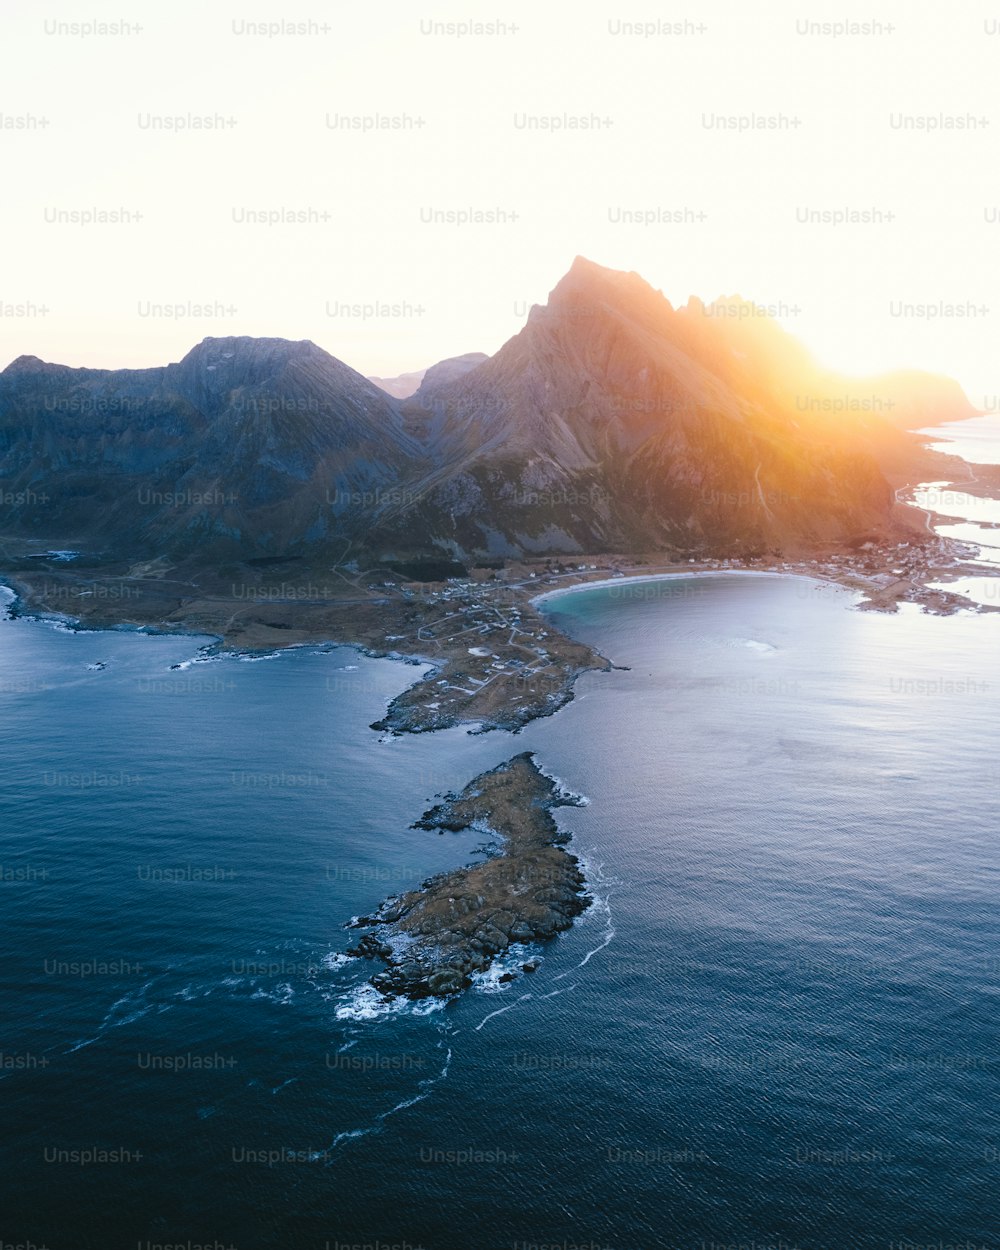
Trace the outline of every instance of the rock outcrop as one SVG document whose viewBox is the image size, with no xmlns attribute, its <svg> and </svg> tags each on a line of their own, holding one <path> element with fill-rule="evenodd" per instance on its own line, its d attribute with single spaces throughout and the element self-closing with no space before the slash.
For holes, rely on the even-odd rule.
<svg viewBox="0 0 1000 1250">
<path fill-rule="evenodd" d="M 375 914 L 352 922 L 368 930 L 348 953 L 384 962 L 385 968 L 371 979 L 385 995 L 415 998 L 452 995 L 470 986 L 473 974 L 487 970 L 496 958 L 516 945 L 549 939 L 572 924 L 572 920 L 590 904 L 577 858 L 564 849 L 570 836 L 560 831 L 551 813 L 555 807 L 580 803 L 541 772 L 530 753 L 524 753 L 473 780 L 460 794 L 452 794 L 422 817 L 414 827 L 445 832 L 473 827 L 495 836 L 501 842 L 497 852 L 483 862 L 431 877 L 419 889 L 387 899 Z"/>
</svg>

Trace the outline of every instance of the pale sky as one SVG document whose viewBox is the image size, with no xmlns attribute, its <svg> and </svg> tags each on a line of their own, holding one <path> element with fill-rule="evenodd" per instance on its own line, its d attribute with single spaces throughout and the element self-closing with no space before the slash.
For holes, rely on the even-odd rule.
<svg viewBox="0 0 1000 1250">
<path fill-rule="evenodd" d="M 249 334 L 311 339 L 361 372 L 393 376 L 469 350 L 494 351 L 522 325 L 529 304 L 542 301 L 578 252 L 611 267 L 636 270 L 675 303 L 735 293 L 765 304 L 826 363 L 855 373 L 918 365 L 958 376 L 976 404 L 1000 394 L 998 248 L 1000 237 L 1000 9 L 990 3 L 769 3 L 611 4 L 571 2 L 418 4 L 397 0 L 364 4 L 161 4 L 6 0 L 0 18 L 0 135 L 4 253 L 0 289 L 0 367 L 23 352 L 74 365 L 145 366 L 175 360 L 206 335 Z M 163 132 L 154 121 L 193 115 L 236 121 L 208 131 Z M 406 128 L 361 131 L 332 126 L 342 116 L 391 119 Z M 715 116 L 777 119 L 778 129 L 722 130 Z M 65 33 L 66 22 L 141 25 L 128 33 Z M 65 216 L 97 210 L 142 218 L 81 225 Z M 806 23 L 870 23 L 861 33 L 801 32 Z M 304 213 L 305 222 L 251 223 L 246 213 Z M 251 24 L 304 23 L 307 33 L 250 33 Z M 439 216 L 473 210 L 508 219 L 457 223 Z M 868 212 L 869 220 L 831 224 L 815 214 Z M 376 316 L 347 315 L 343 306 L 382 304 Z M 565 128 L 540 130 L 538 120 L 554 118 Z M 472 21 L 494 25 L 482 32 L 461 32 Z M 573 118 L 601 124 L 569 131 Z M 151 315 L 168 305 L 184 316 Z M 937 129 L 912 128 L 929 116 Z"/>
</svg>

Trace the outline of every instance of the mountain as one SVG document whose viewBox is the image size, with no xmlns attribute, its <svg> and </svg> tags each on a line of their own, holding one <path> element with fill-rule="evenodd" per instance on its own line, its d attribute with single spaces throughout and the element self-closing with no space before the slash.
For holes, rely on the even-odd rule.
<svg viewBox="0 0 1000 1250">
<path fill-rule="evenodd" d="M 425 387 L 402 406 L 407 427 L 418 435 L 436 469 L 423 482 L 405 516 L 406 533 L 433 534 L 438 549 L 456 554 L 511 555 L 523 552 L 654 549 L 744 550 L 847 541 L 892 529 L 893 494 L 878 466 L 875 443 L 889 429 L 880 412 L 809 401 L 813 391 L 824 401 L 845 384 L 819 369 L 800 345 L 754 306 L 736 297 L 707 306 L 696 300 L 677 310 L 637 274 L 611 271 L 579 257 L 543 306 L 534 306 L 523 329 L 486 362 L 428 395 Z M 378 535 L 383 542 L 406 542 L 399 517 L 388 515 Z"/>
<path fill-rule="evenodd" d="M 908 430 L 972 417 L 978 413 L 956 381 L 920 370 L 902 370 L 869 377 L 848 377 L 819 366 L 802 344 L 784 330 L 759 307 L 735 294 L 706 306 L 691 298 L 685 310 L 695 322 L 700 312 L 716 331 L 715 337 L 726 344 L 736 357 L 749 363 L 758 382 L 766 383 L 772 398 L 797 413 L 841 415 L 856 421 L 868 414 Z M 698 336 L 702 349 L 709 349 L 710 330 Z"/>
<path fill-rule="evenodd" d="M 883 375 L 870 380 L 871 384 L 861 396 L 863 401 L 869 393 L 879 400 L 878 411 L 886 416 L 889 421 L 903 429 L 914 430 L 969 418 L 982 414 L 968 399 L 959 383 L 952 379 L 917 370 L 909 370 Z"/>
<path fill-rule="evenodd" d="M 405 399 L 421 391 L 425 396 L 444 383 L 454 380 L 489 358 L 485 353 L 473 352 L 444 360 L 424 370 L 402 374 L 394 378 L 386 379 L 375 377 L 368 377 L 369 381 L 397 399 Z"/>
<path fill-rule="evenodd" d="M 972 412 L 960 388 L 944 379 L 910 373 L 873 380 L 844 379 L 818 367 L 800 343 L 740 296 L 675 308 L 637 274 L 612 271 L 579 257 L 544 305 L 532 307 L 525 326 L 492 357 L 470 352 L 427 369 L 414 393 L 400 401 L 310 342 L 243 338 L 207 339 L 176 364 L 144 370 L 79 370 L 21 356 L 0 375 L 0 533 L 83 543 L 124 554 L 198 553 L 208 559 L 271 556 L 312 551 L 367 561 L 654 549 L 721 554 L 800 549 L 893 533 L 901 522 L 881 464 L 910 445 L 902 430 Z"/>
<path fill-rule="evenodd" d="M 421 401 L 425 401 L 443 387 L 458 380 L 489 359 L 486 353 L 472 352 L 443 360 L 426 370 L 417 394 Z"/>
<path fill-rule="evenodd" d="M 385 393 L 397 399 L 405 399 L 416 393 L 424 377 L 426 370 L 404 373 L 392 378 L 385 378 L 370 376 L 366 379 Z"/>
<path fill-rule="evenodd" d="M 144 549 L 269 552 L 364 530 L 367 501 L 392 490 L 421 454 L 402 427 L 396 403 L 358 374 L 310 342 L 243 338 L 208 338 L 177 363 L 160 368 L 120 371 L 73 369 L 22 356 L 0 374 L 0 470 L 4 483 L 4 529 L 20 533 L 80 535 L 93 542 Z"/>
</svg>

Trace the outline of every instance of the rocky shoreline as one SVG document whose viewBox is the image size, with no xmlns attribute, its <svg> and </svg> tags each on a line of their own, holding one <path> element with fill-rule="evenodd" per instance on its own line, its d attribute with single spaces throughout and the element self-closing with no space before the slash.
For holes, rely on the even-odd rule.
<svg viewBox="0 0 1000 1250">
<path fill-rule="evenodd" d="M 574 918 L 591 904 L 578 859 L 564 848 L 570 836 L 559 829 L 551 813 L 555 807 L 580 805 L 580 799 L 565 792 L 539 768 L 531 753 L 523 753 L 473 779 L 459 794 L 452 793 L 415 823 L 414 828 L 444 832 L 474 828 L 497 837 L 500 846 L 484 862 L 466 866 L 427 879 L 419 889 L 386 899 L 373 915 L 353 919 L 348 926 L 368 930 L 347 953 L 383 962 L 384 968 L 371 981 L 382 994 L 412 998 L 446 997 L 470 987 L 473 975 L 488 970 L 496 959 L 515 946 L 545 940 L 570 927 Z M 521 970 L 532 971 L 535 964 L 526 958 Z"/>
<path fill-rule="evenodd" d="M 222 571 L 196 564 L 106 562 L 97 566 L 85 553 L 73 561 L 44 559 L 22 545 L 7 544 L 0 554 L 4 580 L 17 594 L 12 615 L 57 614 L 82 630 L 130 626 L 216 637 L 218 649 L 261 653 L 308 645 L 349 645 L 374 658 L 388 658 L 431 668 L 391 701 L 372 728 L 385 733 L 423 733 L 465 724 L 474 732 L 496 729 L 514 732 L 533 720 L 553 714 L 572 700 L 576 678 L 589 671 L 609 671 L 613 666 L 589 647 L 562 634 L 530 604 L 539 581 L 469 580 L 452 583 L 410 583 L 375 570 L 343 580 L 335 568 L 290 557 L 259 572 L 249 564 Z"/>
<path fill-rule="evenodd" d="M 469 566 L 464 575 L 430 583 L 384 563 L 361 569 L 346 549 L 335 564 L 323 553 L 248 558 L 217 566 L 193 556 L 163 556 L 136 561 L 112 552 L 94 552 L 72 535 L 61 535 L 57 543 L 0 534 L 0 568 L 17 595 L 14 614 L 57 613 L 80 628 L 102 629 L 128 626 L 215 636 L 218 647 L 249 654 L 315 644 L 355 646 L 366 655 L 428 667 L 390 702 L 371 727 L 382 734 L 424 733 L 466 725 L 470 732 L 517 731 L 533 720 L 552 715 L 572 701 L 577 678 L 589 672 L 607 672 L 615 667 L 607 658 L 561 632 L 538 607 L 541 595 L 614 579 L 624 595 L 631 579 L 733 571 L 795 574 L 841 585 L 859 594 L 859 609 L 891 613 L 907 602 L 935 614 L 999 611 L 1000 605 L 978 603 L 951 589 L 961 577 L 991 575 L 990 567 L 975 563 L 976 545 L 940 536 L 933 527 L 949 519 L 912 504 L 913 482 L 947 481 L 956 489 L 992 490 L 1000 478 L 1000 466 L 969 465 L 958 457 L 927 449 L 923 434 L 899 455 L 887 480 L 895 492 L 892 535 L 858 537 L 852 544 L 816 543 L 805 549 L 728 556 L 661 551 L 522 557 Z"/>
<path fill-rule="evenodd" d="M 380 567 L 362 571 L 296 556 L 250 560 L 220 568 L 164 557 L 138 564 L 76 552 L 69 539 L 55 551 L 32 542 L 0 541 L 0 558 L 18 598 L 11 613 L 56 612 L 82 628 L 137 627 L 216 636 L 215 648 L 261 653 L 302 645 L 346 644 L 371 656 L 395 659 L 428 669 L 392 700 L 371 728 L 387 734 L 424 733 L 466 724 L 470 732 L 517 731 L 534 719 L 552 715 L 572 700 L 578 676 L 616 667 L 589 647 L 566 636 L 540 610 L 540 597 L 603 582 L 626 589 L 635 580 L 737 571 L 807 576 L 858 592 L 860 609 L 894 613 L 903 602 L 940 614 L 999 611 L 941 587 L 962 574 L 989 575 L 990 569 L 971 563 L 976 547 L 934 533 L 939 517 L 926 509 L 907 508 L 899 486 L 896 498 L 910 525 L 892 540 L 741 558 L 592 555 L 585 563 L 539 558 L 506 561 L 496 571 L 484 565 L 444 582 L 419 583 Z M 414 827 L 442 832 L 475 828 L 497 840 L 487 859 L 429 878 L 419 889 L 386 899 L 375 913 L 351 923 L 364 931 L 349 953 L 382 963 L 371 982 L 385 996 L 446 997 L 461 991 L 505 954 L 564 931 L 590 903 L 583 873 L 551 814 L 553 808 L 577 802 L 543 774 L 529 753 L 481 775 L 423 815 Z M 526 952 L 520 966 L 529 972 L 534 964 Z"/>
<path fill-rule="evenodd" d="M 593 556 L 590 563 L 553 570 L 540 561 L 514 563 L 495 578 L 426 584 L 389 581 L 376 570 L 345 582 L 329 567 L 289 558 L 260 572 L 249 565 L 224 571 L 166 560 L 134 566 L 123 561 L 95 564 L 84 555 L 73 561 L 43 559 L 23 545 L 3 544 L 4 580 L 17 594 L 13 615 L 56 614 L 84 629 L 132 627 L 215 636 L 218 647 L 250 654 L 317 644 L 355 646 L 365 654 L 430 668 L 390 702 L 371 728 L 389 734 L 424 733 L 466 724 L 472 732 L 517 731 L 533 720 L 552 715 L 572 701 L 577 678 L 589 672 L 609 672 L 616 666 L 585 644 L 564 635 L 534 602 L 545 593 L 614 579 L 624 589 L 632 579 L 730 571 L 791 573 L 837 583 L 861 594 L 860 608 L 892 613 L 905 601 L 935 613 L 998 611 L 931 584 L 991 571 L 968 562 L 973 546 L 924 532 L 903 543 L 872 551 L 837 550 L 804 558 L 666 560 L 659 552 L 635 557 Z"/>
</svg>

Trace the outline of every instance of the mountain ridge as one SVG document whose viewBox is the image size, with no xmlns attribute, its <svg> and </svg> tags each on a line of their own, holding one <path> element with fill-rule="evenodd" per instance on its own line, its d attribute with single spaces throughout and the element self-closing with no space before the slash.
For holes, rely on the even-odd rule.
<svg viewBox="0 0 1000 1250">
<path fill-rule="evenodd" d="M 705 305 L 695 297 L 677 308 L 635 272 L 613 271 L 578 256 L 543 304 L 533 305 L 521 330 L 491 356 L 470 352 L 429 367 L 412 396 L 395 398 L 311 341 L 239 336 L 205 338 L 176 362 L 148 369 L 104 370 L 73 368 L 22 355 L 0 372 L 0 531 L 40 537 L 79 534 L 82 540 L 140 553 L 201 551 L 207 559 L 348 548 L 364 561 L 426 556 L 468 560 L 534 554 L 653 549 L 727 552 L 844 542 L 891 531 L 898 523 L 892 492 L 879 468 L 880 447 L 900 438 L 900 427 L 974 414 L 957 383 L 912 371 L 885 375 L 880 383 L 900 412 L 857 407 L 873 380 L 847 379 L 821 369 L 793 337 L 738 296 Z"/>
</svg>

